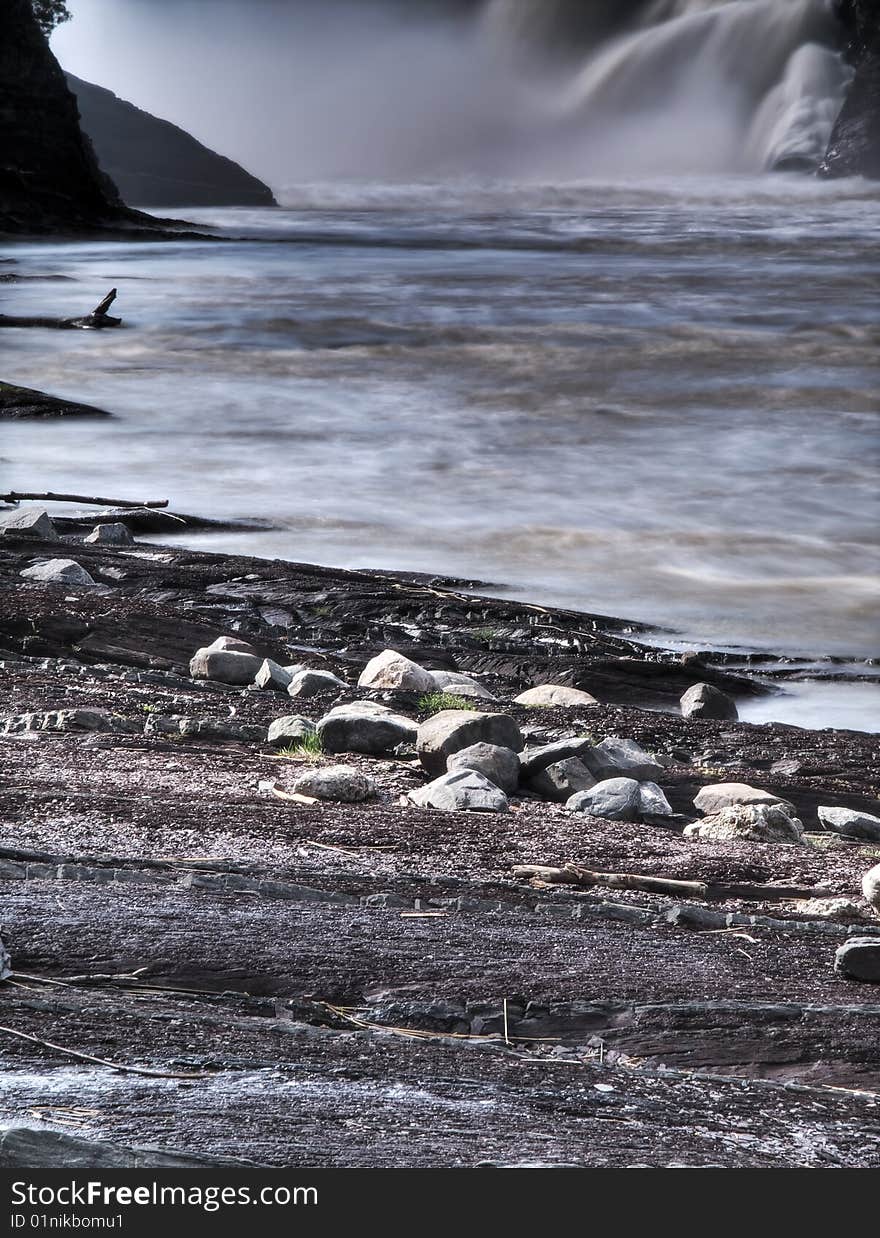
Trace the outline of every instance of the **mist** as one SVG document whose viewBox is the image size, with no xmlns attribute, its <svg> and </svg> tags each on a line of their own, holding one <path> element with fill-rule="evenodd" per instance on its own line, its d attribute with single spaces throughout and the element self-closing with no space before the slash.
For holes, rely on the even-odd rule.
<svg viewBox="0 0 880 1238">
<path fill-rule="evenodd" d="M 809 167 L 819 161 L 849 78 L 838 53 L 828 0 L 632 0 L 584 5 L 573 0 L 452 0 L 418 3 L 383 0 L 72 0 L 74 19 L 55 33 L 52 45 L 65 68 L 187 129 L 209 146 L 239 161 L 283 194 L 284 186 L 337 179 L 414 180 L 464 176 L 518 180 L 692 172 L 759 172 L 771 167 Z"/>
</svg>

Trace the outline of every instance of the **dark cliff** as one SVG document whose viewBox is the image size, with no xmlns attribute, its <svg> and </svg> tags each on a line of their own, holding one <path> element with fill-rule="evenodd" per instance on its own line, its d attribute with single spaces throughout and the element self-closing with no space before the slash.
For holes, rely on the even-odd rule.
<svg viewBox="0 0 880 1238">
<path fill-rule="evenodd" d="M 860 175 L 880 179 L 880 0 L 840 0 L 838 13 L 844 32 L 846 54 L 856 71 L 852 85 L 833 129 L 821 173 L 826 176 L 835 177 Z"/>
<path fill-rule="evenodd" d="M 213 152 L 174 124 L 155 117 L 120 99 L 110 91 L 68 75 L 67 80 L 78 101 L 83 127 L 94 145 L 102 168 L 111 176 L 125 200 L 134 205 L 148 207 L 213 206 L 271 206 L 276 204 L 270 189 L 231 160 Z"/>
<path fill-rule="evenodd" d="M 100 171 L 92 146 L 81 131 L 76 100 L 36 21 L 29 0 L 2 0 L 0 7 L 0 232 L 30 233 L 50 231 L 90 230 L 125 222 L 130 218 L 112 181 Z"/>
</svg>

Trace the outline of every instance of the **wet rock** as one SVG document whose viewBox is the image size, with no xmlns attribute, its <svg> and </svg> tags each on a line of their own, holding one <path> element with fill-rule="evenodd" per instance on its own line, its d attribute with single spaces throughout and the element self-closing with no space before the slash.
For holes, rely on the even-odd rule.
<svg viewBox="0 0 880 1238">
<path fill-rule="evenodd" d="M 780 804 L 794 814 L 794 809 L 791 803 L 770 792 L 740 783 L 717 783 L 701 788 L 694 800 L 694 807 L 706 816 L 719 812 L 723 808 L 742 805 L 763 804 Z"/>
<path fill-rule="evenodd" d="M 435 691 L 435 681 L 432 674 L 405 656 L 391 649 L 387 649 L 368 662 L 358 680 L 358 687 L 374 691 L 391 691 L 423 694 Z"/>
<path fill-rule="evenodd" d="M 337 676 L 328 671 L 309 669 L 304 669 L 292 677 L 287 689 L 288 695 L 294 698 L 307 699 L 331 692 L 337 695 L 341 689 L 347 688 L 347 684 Z"/>
<path fill-rule="evenodd" d="M 736 804 L 724 808 L 700 822 L 687 826 L 684 831 L 685 836 L 720 841 L 747 841 L 804 845 L 802 824 L 786 806 L 776 803 L 766 804 Z"/>
<path fill-rule="evenodd" d="M 134 544 L 134 539 L 126 524 L 119 522 L 110 522 L 97 525 L 92 532 L 84 538 L 85 543 L 117 546 Z"/>
<path fill-rule="evenodd" d="M 581 758 L 597 780 L 602 780 L 623 777 L 641 781 L 655 779 L 663 774 L 663 768 L 655 757 L 633 741 L 610 736 L 596 746 L 589 748 L 583 753 Z"/>
<path fill-rule="evenodd" d="M 299 775 L 293 783 L 293 792 L 323 800 L 344 803 L 355 803 L 364 801 L 375 794 L 375 785 L 371 779 L 352 767 L 343 765 L 312 768 Z"/>
<path fill-rule="evenodd" d="M 683 717 L 692 718 L 738 721 L 738 710 L 733 698 L 712 685 L 705 683 L 697 683 L 690 688 L 681 697 L 680 704 Z"/>
<path fill-rule="evenodd" d="M 838 948 L 835 955 L 835 971 L 849 979 L 880 983 L 880 937 L 874 936 L 851 937 Z"/>
<path fill-rule="evenodd" d="M 6 513 L 0 516 L 0 535 L 13 534 L 18 536 L 53 541 L 59 540 L 55 527 L 46 510 L 41 508 L 24 508 L 10 513 Z"/>
<path fill-rule="evenodd" d="M 579 737 L 558 741 L 537 747 L 527 749 L 520 754 L 521 774 L 522 781 L 527 781 L 544 769 L 555 763 L 574 757 L 580 757 L 593 746 L 591 738 Z"/>
<path fill-rule="evenodd" d="M 272 690 L 286 692 L 293 678 L 293 674 L 276 662 L 268 658 L 263 660 L 262 664 L 256 674 L 254 681 L 255 686 L 262 690 Z"/>
<path fill-rule="evenodd" d="M 0 1128 L 0 1168 L 52 1169 L 70 1171 L 76 1169 L 102 1169 L 205 1168 L 222 1165 L 245 1164 L 224 1159 L 189 1155 L 168 1149 L 122 1145 L 103 1140 L 92 1141 L 48 1128 L 8 1124 Z"/>
<path fill-rule="evenodd" d="M 880 863 L 869 870 L 863 878 L 862 887 L 863 894 L 866 900 L 876 912 L 880 913 Z"/>
<path fill-rule="evenodd" d="M 233 650 L 216 650 L 210 647 L 199 649 L 192 659 L 189 666 L 190 674 L 194 679 L 204 679 L 234 685 L 248 685 L 253 681 L 262 664 L 262 659 L 252 653 Z"/>
<path fill-rule="evenodd" d="M 475 769 L 454 770 L 439 777 L 424 787 L 409 793 L 409 798 L 415 805 L 447 811 L 505 812 L 508 808 L 508 799 L 504 792 Z"/>
<path fill-rule="evenodd" d="M 509 748 L 518 753 L 523 747 L 523 738 L 515 721 L 507 715 L 498 713 L 481 713 L 459 710 L 445 710 L 434 715 L 419 726 L 417 737 L 417 750 L 421 763 L 428 773 L 439 777 L 446 770 L 449 756 L 478 742 Z"/>
<path fill-rule="evenodd" d="M 434 690 L 448 692 L 461 697 L 493 701 L 496 699 L 491 692 L 475 679 L 465 674 L 440 670 L 430 672 L 434 686 Z"/>
<path fill-rule="evenodd" d="M 863 812 L 844 808 L 819 806 L 817 810 L 819 820 L 825 828 L 845 836 L 876 842 L 880 842 L 880 817 Z"/>
<path fill-rule="evenodd" d="M 418 728 L 416 723 L 403 715 L 396 714 L 384 707 L 355 702 L 336 707 L 320 720 L 316 728 L 326 752 L 354 752 L 372 755 L 390 752 L 400 744 L 415 744 Z"/>
<path fill-rule="evenodd" d="M 520 770 L 519 756 L 512 749 L 491 744 L 479 742 L 453 753 L 448 760 L 446 769 L 450 772 L 464 769 L 477 771 L 508 795 L 512 795 L 518 790 Z"/>
<path fill-rule="evenodd" d="M 529 790 L 545 799 L 555 802 L 566 803 L 577 793 L 591 789 L 597 781 L 583 761 L 576 757 L 570 757 L 549 765 L 535 774 L 526 784 Z"/>
<path fill-rule="evenodd" d="M 11 958 L 4 942 L 0 938 L 0 981 L 4 980 L 10 975 L 12 970 L 11 963 Z"/>
<path fill-rule="evenodd" d="M 651 782 L 640 782 L 631 778 L 620 777 L 601 781 L 588 790 L 575 794 L 565 804 L 569 811 L 580 812 L 605 819 L 637 822 L 648 816 L 673 816 L 673 811 L 660 787 Z"/>
<path fill-rule="evenodd" d="M 54 585 L 80 587 L 93 586 L 97 583 L 88 572 L 76 562 L 70 559 L 53 559 L 36 564 L 23 570 L 19 574 L 24 578 Z"/>
<path fill-rule="evenodd" d="M 521 693 L 513 699 L 515 703 L 528 707 L 573 707 L 599 704 L 595 697 L 588 693 L 570 686 L 549 684 L 536 686 Z"/>
<path fill-rule="evenodd" d="M 15 715 L 2 720 L 4 733 L 11 734 L 38 731 L 85 731 L 131 734 L 141 731 L 140 723 L 113 714 L 108 711 L 83 708 L 75 708 L 53 711 Z"/>
<path fill-rule="evenodd" d="M 315 724 L 308 719 L 298 715 L 288 715 L 275 720 L 270 724 L 266 738 L 267 742 L 277 747 L 284 747 L 295 744 L 315 734 L 316 729 Z"/>
</svg>

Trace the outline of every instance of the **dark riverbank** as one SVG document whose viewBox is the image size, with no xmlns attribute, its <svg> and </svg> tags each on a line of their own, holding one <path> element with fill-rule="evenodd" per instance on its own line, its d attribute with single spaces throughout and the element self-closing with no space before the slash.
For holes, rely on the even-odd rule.
<svg viewBox="0 0 880 1238">
<path fill-rule="evenodd" d="M 532 1160 L 569 1164 L 880 1165 L 880 1143 L 869 1127 L 877 1085 L 879 1009 L 871 989 L 834 972 L 835 951 L 850 936 L 880 931 L 860 893 L 861 875 L 877 861 L 878 847 L 821 828 L 819 804 L 877 814 L 877 740 L 865 734 L 681 718 L 675 701 L 695 681 L 710 682 L 742 699 L 763 688 L 714 659 L 690 661 L 640 647 L 622 622 L 470 595 L 460 581 L 336 570 L 156 546 L 37 542 L 6 533 L 0 541 L 0 680 L 6 717 L 38 714 L 0 737 L 0 878 L 13 976 L 0 990 L 5 1026 L 64 1048 L 163 1073 L 152 1079 L 88 1064 L 7 1034 L 3 1118 L 88 1139 L 268 1164 L 453 1165 Z M 473 711 L 510 717 L 529 748 L 574 736 L 631 739 L 650 751 L 674 816 L 648 825 L 579 814 L 520 789 L 505 813 L 439 812 L 406 801 L 428 778 L 413 752 L 284 754 L 265 740 L 267 726 L 285 714 L 316 722 L 341 700 L 390 705 L 409 727 L 434 707 L 418 695 L 356 688 L 367 660 L 389 646 L 436 672 L 471 675 L 495 700 L 468 699 Z M 722 782 L 747 783 L 791 805 L 806 831 L 800 844 L 688 837 L 699 789 Z M 248 641 L 260 655 L 334 674 L 345 682 L 324 696 L 300 697 L 189 677 L 190 656 L 222 635 Z M 747 886 L 746 897 L 531 885 L 514 867 L 571 861 L 597 871 Z M 352 805 L 288 797 L 298 776 L 339 762 L 373 782 L 371 799 Z M 527 709 L 512 698 L 542 681 L 580 686 L 600 703 Z M 18 574 L 39 558 L 77 561 L 98 585 L 46 585 Z M 848 911 L 773 893 L 781 885 L 850 903 Z"/>
</svg>

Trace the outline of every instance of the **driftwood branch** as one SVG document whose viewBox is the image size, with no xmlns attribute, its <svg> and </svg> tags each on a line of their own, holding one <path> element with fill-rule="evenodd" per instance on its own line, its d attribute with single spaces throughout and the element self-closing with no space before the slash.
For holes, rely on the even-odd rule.
<svg viewBox="0 0 880 1238">
<path fill-rule="evenodd" d="M 606 873 L 589 870 L 574 864 L 566 864 L 560 867 L 525 865 L 514 866 L 514 876 L 529 879 L 539 885 L 566 884 L 586 887 L 600 885 L 609 888 L 632 889 L 654 893 L 695 898 L 707 901 L 734 899 L 765 901 L 815 898 L 823 892 L 811 887 L 781 886 L 758 883 L 738 884 L 685 881 L 669 878 L 623 873 Z"/>
<path fill-rule="evenodd" d="M 15 502 L 22 500 L 41 500 L 57 502 L 73 502 L 91 505 L 130 508 L 162 509 L 168 506 L 170 500 L 148 501 L 141 503 L 126 500 L 49 492 L 10 492 L 0 496 L 0 501 Z"/>
<path fill-rule="evenodd" d="M 75 318 L 57 318 L 45 316 L 14 316 L 0 315 L 0 327 L 43 327 L 59 329 L 96 329 L 121 326 L 122 318 L 109 316 L 108 311 L 117 297 L 117 289 L 113 287 L 90 314 Z"/>
</svg>

